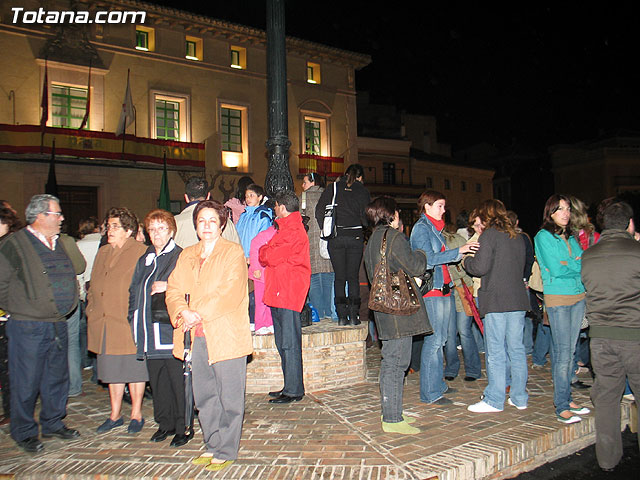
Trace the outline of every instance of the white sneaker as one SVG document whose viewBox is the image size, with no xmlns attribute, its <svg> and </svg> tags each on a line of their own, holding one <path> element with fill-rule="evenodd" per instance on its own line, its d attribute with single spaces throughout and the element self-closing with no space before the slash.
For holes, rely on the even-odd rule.
<svg viewBox="0 0 640 480">
<path fill-rule="evenodd" d="M 266 335 L 270 333 L 273 333 L 271 330 L 271 332 L 269 331 L 269 327 L 265 326 L 266 327 L 262 327 L 255 331 L 255 334 L 258 335 Z"/>
<path fill-rule="evenodd" d="M 255 325 L 254 323 L 250 323 L 250 331 L 253 332 L 255 331 Z"/>
<path fill-rule="evenodd" d="M 503 409 L 498 409 L 494 407 L 483 401 L 478 402 L 478 403 L 468 406 L 466 410 L 476 413 L 494 413 L 501 412 Z"/>
<path fill-rule="evenodd" d="M 523 410 L 527 409 L 527 406 L 518 406 L 512 402 L 511 398 L 508 399 L 508 404 L 511 406 L 513 406 L 519 410 Z"/>
<path fill-rule="evenodd" d="M 630 401 L 634 401 L 635 399 L 634 394 L 630 393 L 631 394 L 627 394 L 623 395 L 623 398 Z"/>
</svg>

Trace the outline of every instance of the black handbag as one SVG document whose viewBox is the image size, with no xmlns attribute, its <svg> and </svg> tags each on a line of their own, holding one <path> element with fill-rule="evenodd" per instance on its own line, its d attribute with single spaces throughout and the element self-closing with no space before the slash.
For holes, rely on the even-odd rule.
<svg viewBox="0 0 640 480">
<path fill-rule="evenodd" d="M 312 323 L 312 314 L 311 309 L 308 304 L 309 303 L 305 303 L 302 310 L 300 314 L 301 326 L 302 327 L 306 327 L 311 325 Z"/>
<path fill-rule="evenodd" d="M 430 269 L 425 271 L 425 273 L 421 275 L 413 278 L 415 281 L 421 295 L 423 296 L 433 289 L 433 283 L 434 281 L 433 276 L 434 270 Z"/>
<path fill-rule="evenodd" d="M 170 318 L 167 309 L 165 300 L 166 300 L 165 292 L 162 292 L 151 295 L 151 307 L 152 323 L 158 323 L 171 324 Z"/>
</svg>

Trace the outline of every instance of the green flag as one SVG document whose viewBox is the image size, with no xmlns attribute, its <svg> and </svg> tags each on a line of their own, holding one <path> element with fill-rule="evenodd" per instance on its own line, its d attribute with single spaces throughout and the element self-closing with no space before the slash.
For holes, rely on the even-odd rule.
<svg viewBox="0 0 640 480">
<path fill-rule="evenodd" d="M 158 208 L 164 209 L 171 212 L 171 205 L 167 174 L 166 151 L 164 154 L 164 163 L 163 172 L 160 189 L 160 193 L 158 201 Z"/>
</svg>

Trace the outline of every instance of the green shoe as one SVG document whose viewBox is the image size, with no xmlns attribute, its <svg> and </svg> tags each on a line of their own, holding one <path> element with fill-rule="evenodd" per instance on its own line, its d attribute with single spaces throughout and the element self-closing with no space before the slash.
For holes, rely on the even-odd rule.
<svg viewBox="0 0 640 480">
<path fill-rule="evenodd" d="M 404 420 L 400 422 L 392 423 L 382 422 L 382 428 L 384 432 L 391 433 L 395 433 L 407 435 L 414 435 L 420 433 L 420 429 L 410 426 L 407 421 Z"/>
<path fill-rule="evenodd" d="M 213 457 L 213 453 L 205 453 L 200 456 L 192 460 L 191 463 L 194 465 L 208 465 L 210 464 Z"/>
<path fill-rule="evenodd" d="M 224 469 L 234 463 L 234 460 L 228 460 L 221 463 L 211 463 L 205 467 L 206 470 L 211 471 L 219 471 Z"/>
<path fill-rule="evenodd" d="M 411 424 L 417 421 L 418 420 L 414 417 L 404 417 L 403 415 L 403 420 L 407 422 L 405 423 Z M 383 419 L 383 415 L 381 415 L 381 420 Z"/>
</svg>

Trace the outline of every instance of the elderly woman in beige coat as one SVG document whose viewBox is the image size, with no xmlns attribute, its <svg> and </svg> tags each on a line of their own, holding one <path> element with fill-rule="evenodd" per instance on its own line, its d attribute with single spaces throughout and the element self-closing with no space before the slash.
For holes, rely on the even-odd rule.
<svg viewBox="0 0 640 480">
<path fill-rule="evenodd" d="M 200 242 L 182 251 L 173 273 L 169 277 L 166 295 L 166 303 L 174 328 L 174 356 L 183 358 L 184 348 L 184 333 L 190 330 L 192 341 L 193 394 L 207 451 L 201 456 L 193 460 L 193 464 L 204 465 L 207 470 L 216 471 L 227 467 L 237 458 L 244 414 L 244 402 L 247 356 L 253 352 L 248 313 L 247 268 L 242 246 L 220 237 L 221 232 L 227 221 L 227 209 L 218 201 L 206 200 L 198 204 L 194 211 L 194 222 Z"/>
<path fill-rule="evenodd" d="M 98 378 L 109 385 L 111 413 L 105 422 L 98 427 L 98 433 L 103 433 L 124 424 L 121 412 L 125 384 L 128 383 L 132 401 L 131 419 L 128 428 L 128 433 L 139 433 L 144 424 L 141 409 L 148 374 L 145 362 L 136 359 L 136 347 L 134 343 L 131 327 L 127 320 L 130 284 L 137 261 L 146 251 L 145 245 L 135 240 L 135 234 L 138 230 L 137 217 L 126 208 L 111 208 L 108 213 L 106 223 L 108 243 L 99 250 L 94 263 L 88 295 L 87 321 L 88 349 L 98 355 Z"/>
</svg>

